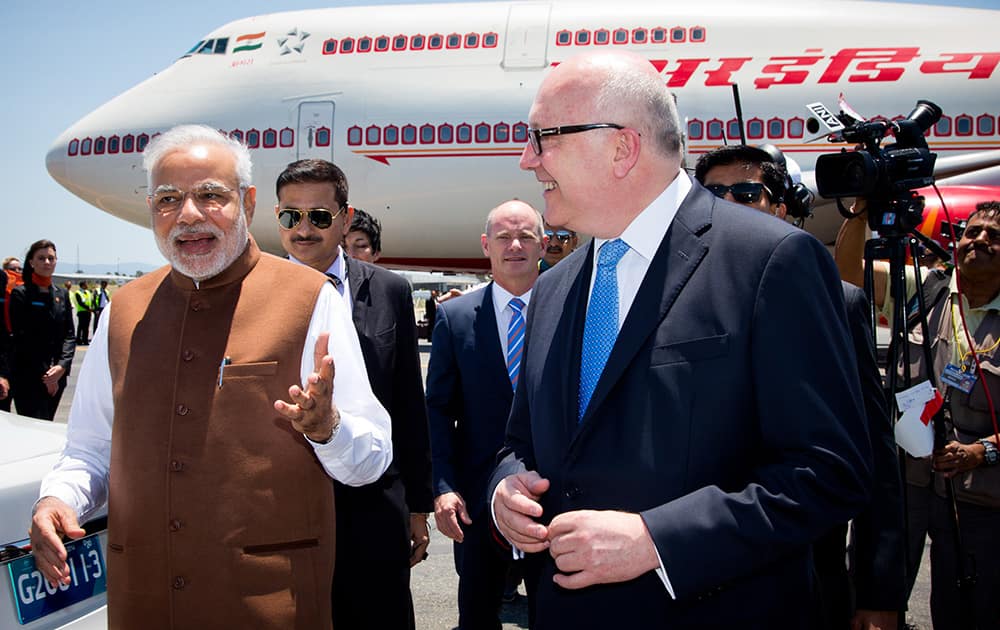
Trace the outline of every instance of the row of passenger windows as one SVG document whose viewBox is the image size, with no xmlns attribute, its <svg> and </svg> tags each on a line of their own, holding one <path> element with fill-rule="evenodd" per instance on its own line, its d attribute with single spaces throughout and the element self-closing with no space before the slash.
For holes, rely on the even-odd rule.
<svg viewBox="0 0 1000 630">
<path fill-rule="evenodd" d="M 490 143 L 522 143 L 528 140 L 528 125 L 522 121 L 511 125 L 504 122 L 493 124 L 483 122 L 476 124 L 439 124 L 370 126 L 366 127 L 352 126 L 347 131 L 348 146 L 413 144 Z M 120 136 L 74 139 L 68 144 L 68 154 L 72 156 L 142 152 L 150 140 L 157 135 L 141 134 Z M 985 113 L 976 117 L 964 114 L 953 117 L 945 116 L 925 135 L 938 137 L 961 136 L 993 136 L 1000 127 L 1000 118 Z M 798 116 L 790 119 L 772 118 L 768 120 L 753 118 L 746 121 L 746 136 L 751 140 L 788 138 L 801 140 L 805 133 L 805 121 Z M 282 129 L 249 130 L 233 129 L 227 134 L 252 149 L 294 146 L 296 133 L 290 126 Z M 688 139 L 693 140 L 718 140 L 725 137 L 732 139 L 739 138 L 738 120 L 734 118 L 727 121 L 690 119 L 688 123 Z M 327 127 L 320 127 L 312 131 L 312 143 L 316 146 L 330 146 L 333 132 Z"/>
<path fill-rule="evenodd" d="M 349 37 L 341 39 L 331 38 L 324 41 L 322 51 L 324 55 L 395 51 L 411 51 L 467 48 L 465 49 L 486 48 L 495 48 L 498 44 L 498 35 L 495 31 L 486 33 L 453 33 L 446 35 L 436 33 L 431 35 L 417 34 L 411 36 L 402 34 L 393 36 L 361 37 L 357 38 Z"/>
<path fill-rule="evenodd" d="M 657 27 L 649 29 L 643 27 L 631 29 L 624 28 L 591 30 L 581 29 L 575 31 L 561 30 L 556 33 L 555 42 L 557 46 L 567 46 L 606 45 L 610 43 L 616 45 L 653 43 L 657 44 L 690 42 L 695 43 L 703 43 L 706 39 L 706 28 L 699 26 L 687 28 L 679 26 L 669 28 L 663 27 Z"/>
<path fill-rule="evenodd" d="M 989 114 L 983 114 L 976 117 L 964 114 L 953 117 L 943 115 L 938 123 L 924 135 L 938 137 L 961 136 L 993 136 L 1000 127 L 1000 118 Z M 772 118 L 766 121 L 759 118 L 752 118 L 746 121 L 746 134 L 749 139 L 756 140 L 765 138 L 774 139 L 788 138 L 799 139 L 803 137 L 805 121 L 797 116 L 787 120 L 779 118 Z M 715 140 L 722 139 L 725 131 L 725 137 L 732 139 L 740 138 L 738 120 L 734 118 L 724 122 L 719 119 L 708 120 L 692 119 L 688 120 L 688 137 L 692 140 Z"/>
</svg>

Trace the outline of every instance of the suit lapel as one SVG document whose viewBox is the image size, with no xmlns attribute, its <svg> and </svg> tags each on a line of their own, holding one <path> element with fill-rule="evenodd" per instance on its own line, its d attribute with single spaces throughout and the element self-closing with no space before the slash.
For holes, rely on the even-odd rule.
<svg viewBox="0 0 1000 630">
<path fill-rule="evenodd" d="M 476 350 L 482 354 L 481 358 L 485 367 L 486 382 L 494 382 L 498 380 L 506 382 L 507 386 L 504 390 L 508 398 L 513 399 L 502 346 L 498 335 L 499 331 L 495 311 L 493 299 L 493 284 L 492 282 L 482 290 L 483 294 L 481 302 L 475 307 L 474 329 Z"/>
<path fill-rule="evenodd" d="M 580 424 L 584 427 L 627 368 L 636 354 L 662 321 L 691 276 L 708 251 L 708 245 L 700 236 L 711 224 L 711 210 L 713 199 L 705 199 L 696 186 L 681 206 L 650 264 L 593 394 L 588 408 Z M 579 368 L 574 380 L 579 382 Z"/>
<path fill-rule="evenodd" d="M 370 270 L 356 261 L 351 261 L 345 254 L 344 261 L 352 302 L 352 318 L 356 329 L 359 333 L 364 331 L 364 325 L 369 319 L 366 315 L 371 302 L 370 287 Z"/>
</svg>

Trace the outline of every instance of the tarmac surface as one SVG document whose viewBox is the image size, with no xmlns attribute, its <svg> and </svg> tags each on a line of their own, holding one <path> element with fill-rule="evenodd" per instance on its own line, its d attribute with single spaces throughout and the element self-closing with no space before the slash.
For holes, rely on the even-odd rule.
<svg viewBox="0 0 1000 630">
<path fill-rule="evenodd" d="M 456 602 L 458 579 L 454 569 L 452 542 L 435 530 L 433 516 L 429 521 L 431 528 L 431 540 L 427 559 L 413 568 L 411 582 L 417 628 L 421 630 L 451 630 L 457 626 L 457 606 Z M 932 630 L 928 604 L 930 592 L 929 547 L 928 542 L 916 584 L 910 599 L 907 620 L 921 630 Z M 526 601 L 522 584 L 515 602 L 502 605 L 501 616 L 504 630 L 528 628 Z M 77 379 L 87 347 L 78 346 L 68 384 L 55 418 L 57 422 L 66 423 Z M 422 370 L 425 378 L 430 349 L 430 344 L 421 341 L 420 348 Z"/>
</svg>

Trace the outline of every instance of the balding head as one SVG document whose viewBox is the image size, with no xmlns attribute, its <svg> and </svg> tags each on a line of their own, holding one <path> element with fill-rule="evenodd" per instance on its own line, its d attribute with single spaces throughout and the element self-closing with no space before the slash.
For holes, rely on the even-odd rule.
<svg viewBox="0 0 1000 630">
<path fill-rule="evenodd" d="M 533 286 L 538 274 L 538 263 L 543 253 L 542 220 L 538 212 L 529 204 L 516 200 L 511 200 L 499 205 L 488 214 L 485 228 L 486 232 L 481 237 L 481 244 L 484 255 L 490 259 L 491 269 L 494 279 L 500 286 L 516 296 L 522 295 Z"/>
</svg>

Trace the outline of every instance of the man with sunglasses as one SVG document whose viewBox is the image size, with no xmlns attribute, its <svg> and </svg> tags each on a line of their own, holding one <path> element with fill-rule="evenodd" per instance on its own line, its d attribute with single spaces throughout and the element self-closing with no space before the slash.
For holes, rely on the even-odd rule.
<svg viewBox="0 0 1000 630">
<path fill-rule="evenodd" d="M 540 181 L 548 222 L 595 236 L 590 245 L 541 276 L 535 287 L 523 360 L 503 448 L 488 491 L 499 531 L 525 556 L 525 571 L 535 630 L 587 627 L 812 628 L 810 542 L 862 508 L 869 486 L 870 451 L 836 269 L 824 246 L 806 233 L 713 196 L 681 170 L 681 122 L 663 76 L 644 57 L 620 51 L 597 51 L 563 60 L 542 81 L 529 114 L 529 139 L 519 163 Z"/>
<path fill-rule="evenodd" d="M 869 439 L 872 445 L 875 480 L 868 508 L 854 519 L 851 531 L 851 576 L 847 572 L 845 544 L 848 530 L 846 522 L 838 525 L 822 536 L 812 547 L 818 581 L 816 627 L 840 630 L 853 626 L 862 630 L 893 630 L 897 626 L 898 612 L 906 607 L 906 592 L 904 572 L 902 491 L 893 428 L 889 418 L 869 325 L 869 305 L 864 293 L 855 286 L 841 282 L 861 386 Z M 718 148 L 702 155 L 696 163 L 695 178 L 717 196 L 784 220 L 786 212 L 785 196 L 788 180 L 786 167 L 765 150 L 745 145 L 732 145 Z"/>
<path fill-rule="evenodd" d="M 425 558 L 429 539 L 427 516 L 432 510 L 430 447 L 411 289 L 405 279 L 388 270 L 347 256 L 340 244 L 351 229 L 353 209 L 348 206 L 348 182 L 342 170 L 326 160 L 310 159 L 291 163 L 279 176 L 276 184 L 278 229 L 282 245 L 293 262 L 304 264 L 335 279 L 344 305 L 352 315 L 372 390 L 391 415 L 394 461 L 377 482 L 357 488 L 334 482 L 337 505 L 337 563 L 332 592 L 334 626 L 340 630 L 367 628 L 413 628 L 415 623 L 409 582 L 411 567 Z"/>
<path fill-rule="evenodd" d="M 357 336 L 332 284 L 322 275 L 260 251 L 249 231 L 257 200 L 248 148 L 206 125 L 182 125 L 158 135 L 144 150 L 143 160 L 148 176 L 148 205 L 155 241 L 169 264 L 121 287 L 108 307 L 82 367 L 70 413 L 66 447 L 52 472 L 45 477 L 32 517 L 31 541 L 37 567 L 52 585 L 72 582 L 61 534 L 77 539 L 86 533 L 77 524 L 108 502 L 108 616 L 110 628 L 332 628 L 329 592 L 334 565 L 334 501 L 331 479 L 361 485 L 379 478 L 392 460 L 389 417 L 369 388 Z"/>
<path fill-rule="evenodd" d="M 578 237 L 575 231 L 559 226 L 552 226 L 545 222 L 544 227 L 544 234 L 546 238 L 546 247 L 544 255 L 539 264 L 539 273 L 545 272 L 574 251 L 578 245 Z"/>
</svg>

